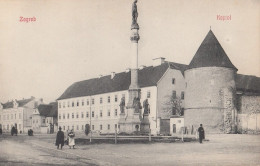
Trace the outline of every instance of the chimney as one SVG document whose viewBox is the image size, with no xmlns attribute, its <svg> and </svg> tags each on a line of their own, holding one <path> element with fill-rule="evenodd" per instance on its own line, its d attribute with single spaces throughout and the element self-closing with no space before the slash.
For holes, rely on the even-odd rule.
<svg viewBox="0 0 260 166">
<path fill-rule="evenodd" d="M 97 77 L 100 78 L 104 75 L 101 74 Z"/>
<path fill-rule="evenodd" d="M 125 71 L 125 73 L 130 72 L 130 68 L 127 68 Z"/>
<path fill-rule="evenodd" d="M 113 79 L 115 75 L 115 72 L 111 72 L 111 79 Z"/>
<path fill-rule="evenodd" d="M 141 70 L 147 66 L 144 65 L 142 65 L 138 68 Z"/>
<path fill-rule="evenodd" d="M 153 66 L 158 66 L 164 63 L 165 62 L 165 58 L 164 57 L 161 57 L 153 59 Z"/>
</svg>

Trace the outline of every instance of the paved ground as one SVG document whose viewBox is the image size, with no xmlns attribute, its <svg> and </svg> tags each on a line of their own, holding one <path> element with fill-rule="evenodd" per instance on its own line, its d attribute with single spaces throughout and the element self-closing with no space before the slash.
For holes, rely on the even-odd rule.
<svg viewBox="0 0 260 166">
<path fill-rule="evenodd" d="M 63 150 L 57 150 L 54 145 L 55 135 L 41 135 L 31 137 L 20 135 L 16 137 L 6 136 L 1 135 L 0 138 L 0 165 L 80 165 L 139 165 L 186 165 L 190 166 L 197 165 L 233 165 L 260 165 L 260 135 L 207 135 L 209 140 L 200 145 L 198 142 L 180 143 L 162 143 L 140 144 L 104 144 L 80 145 L 75 149 L 69 149 L 66 145 Z"/>
</svg>

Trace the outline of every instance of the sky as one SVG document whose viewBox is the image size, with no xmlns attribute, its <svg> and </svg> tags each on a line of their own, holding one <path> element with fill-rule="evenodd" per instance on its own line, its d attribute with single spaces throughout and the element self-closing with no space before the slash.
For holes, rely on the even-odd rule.
<svg viewBox="0 0 260 166">
<path fill-rule="evenodd" d="M 130 39 L 132 18 L 131 11 L 133 0 L 65 0 L 61 1 L 55 0 L 44 0 L 40 1 L 30 0 L 0 0 L 0 102 L 4 103 L 10 100 L 34 97 L 43 99 L 47 103 L 56 100 L 69 86 L 75 82 L 97 77 L 101 74 L 108 75 L 112 72 L 121 72 L 130 66 L 130 53 L 131 43 Z M 139 41 L 139 65 L 151 66 L 153 58 L 165 57 L 167 61 L 189 64 L 207 33 L 211 29 L 217 38 L 232 62 L 238 69 L 238 73 L 242 74 L 260 76 L 260 1 L 256 0 L 167 0 L 139 0 L 137 4 L 139 14 L 138 19 L 140 40 Z M 36 22 L 20 22 L 20 17 L 36 17 Z M 218 20 L 216 15 L 231 16 L 231 20 Z"/>
</svg>

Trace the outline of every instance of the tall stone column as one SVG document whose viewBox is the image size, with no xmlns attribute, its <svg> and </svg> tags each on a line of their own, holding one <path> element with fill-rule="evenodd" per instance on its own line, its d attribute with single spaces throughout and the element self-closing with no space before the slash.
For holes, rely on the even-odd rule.
<svg viewBox="0 0 260 166">
<path fill-rule="evenodd" d="M 132 108 L 133 106 L 133 101 L 135 98 L 139 98 L 140 100 L 140 88 L 138 84 L 138 42 L 140 38 L 139 34 L 138 33 L 139 27 L 137 23 L 137 26 L 133 26 L 133 24 L 131 29 L 132 33 L 130 38 L 132 46 L 131 47 L 131 83 L 129 89 L 129 98 L 127 106 L 127 108 Z"/>
<path fill-rule="evenodd" d="M 138 13 L 137 12 L 137 0 L 134 0 L 134 2 L 132 6 L 132 15 L 131 36 L 130 35 L 131 44 L 131 83 L 129 87 L 128 93 L 129 97 L 126 107 L 126 111 L 121 111 L 120 116 L 119 124 L 120 126 L 120 130 L 119 128 L 120 133 L 131 133 L 129 134 L 141 132 L 140 131 L 141 121 L 141 113 L 140 92 L 140 88 L 138 84 L 138 42 L 140 38 L 138 31 L 139 30 L 139 26 L 137 22 Z"/>
</svg>

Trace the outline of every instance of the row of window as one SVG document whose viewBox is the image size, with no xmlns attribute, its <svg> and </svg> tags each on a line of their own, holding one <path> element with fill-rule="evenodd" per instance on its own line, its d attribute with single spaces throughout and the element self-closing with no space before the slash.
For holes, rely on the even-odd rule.
<svg viewBox="0 0 260 166">
<path fill-rule="evenodd" d="M 76 131 L 80 130 L 84 131 L 85 129 L 84 125 L 81 125 L 81 127 L 78 125 L 76 125 L 76 128 L 73 124 L 70 128 L 70 126 L 65 127 L 67 126 L 63 126 L 63 129 L 64 131 L 73 129 L 74 130 L 78 130 Z M 105 129 L 102 124 L 100 125 L 99 126 L 99 130 L 104 130 Z M 106 129 L 109 130 L 111 129 L 110 124 L 108 124 Z M 91 130 L 95 130 L 95 125 L 92 125 Z M 117 126 L 120 127 L 119 125 L 115 124 L 115 128 L 117 128 Z"/>
<path fill-rule="evenodd" d="M 49 122 L 48 119 L 42 119 L 42 123 L 48 123 L 46 124 L 51 123 L 51 119 Z M 36 123 L 38 123 L 38 120 L 34 120 L 32 121 L 34 125 L 35 122 Z"/>
<path fill-rule="evenodd" d="M 17 118 L 21 119 L 22 118 L 22 114 L 20 113 L 19 112 L 19 117 L 17 117 L 17 114 L 11 114 L 3 115 L 3 120 L 7 120 L 12 119 L 10 120 L 14 119 L 18 119 Z M 1 114 L 0 116 L 0 120 L 2 120 Z"/>
<path fill-rule="evenodd" d="M 173 98 L 177 98 L 176 91 L 174 89 L 172 92 L 172 96 Z M 181 99 L 184 100 L 184 92 L 182 90 L 181 95 Z"/>
<path fill-rule="evenodd" d="M 67 101 L 67 107 L 71 107 L 69 106 L 73 107 L 84 106 L 85 104 L 85 100 L 83 99 L 81 100 L 81 104 L 80 106 L 80 102 L 78 99 L 75 103 L 73 100 L 70 104 L 70 101 Z M 64 109 L 66 106 L 66 102 L 62 102 L 64 103 L 59 102 L 59 108 L 63 107 Z M 146 96 L 147 98 L 151 98 L 151 92 L 149 89 L 147 92 L 147 96 Z M 101 98 L 100 96 L 99 100 L 99 104 L 103 104 L 104 101 L 102 96 Z M 115 95 L 114 98 L 114 102 L 118 102 L 118 95 Z M 107 103 L 111 103 L 111 98 L 109 95 L 107 98 Z M 94 105 L 95 103 L 95 99 L 93 98 L 91 98 L 91 104 Z M 88 98 L 86 101 L 86 105 L 90 105 L 90 102 Z M 122 98 L 125 98 L 125 94 L 122 94 Z"/>
<path fill-rule="evenodd" d="M 11 129 L 13 125 L 11 124 L 6 124 L 8 125 L 3 125 L 3 130 L 11 130 Z M 21 130 L 21 124 L 18 124 L 18 129 Z"/>
<path fill-rule="evenodd" d="M 77 118 L 78 120 L 79 116 L 79 113 L 73 114 L 75 113 L 71 113 L 71 117 L 72 119 Z M 85 118 L 84 117 L 88 118 L 89 116 L 89 112 L 86 112 L 86 116 L 85 117 L 84 112 L 81 112 L 81 118 Z M 114 116 L 118 116 L 118 111 L 116 108 L 114 111 Z M 103 112 L 104 111 L 100 110 L 99 115 L 99 117 L 103 117 Z M 111 112 L 109 109 L 107 112 L 107 116 L 109 117 L 111 116 Z M 62 119 L 66 119 L 66 115 L 64 112 L 62 115 Z M 95 116 L 95 112 L 93 110 L 91 113 L 92 118 L 93 117 Z M 67 119 L 70 119 L 70 113 L 67 113 Z M 61 119 L 61 114 L 59 114 L 59 119 Z M 75 116 L 76 114 L 76 118 Z"/>
<path fill-rule="evenodd" d="M 85 104 L 85 99 L 82 99 L 80 104 L 80 100 L 77 100 L 76 102 L 72 101 L 70 104 L 70 101 L 67 101 L 67 107 L 84 106 Z M 94 105 L 95 103 L 95 99 L 93 98 L 91 98 L 91 102 L 89 99 L 86 99 L 86 105 L 90 105 L 90 104 Z M 59 104 L 59 108 L 63 107 L 64 109 L 66 106 L 66 102 L 63 102 L 61 106 L 61 101 Z M 114 102 L 118 102 L 118 95 L 115 95 L 114 98 Z M 111 103 L 111 98 L 109 95 L 107 98 L 107 103 Z M 99 103 L 102 104 L 103 102 L 103 97 L 100 97 Z M 125 94 L 122 94 L 122 97 L 125 98 Z"/>
</svg>

